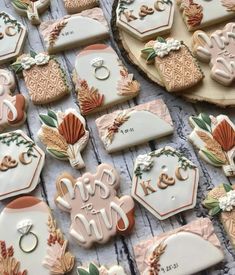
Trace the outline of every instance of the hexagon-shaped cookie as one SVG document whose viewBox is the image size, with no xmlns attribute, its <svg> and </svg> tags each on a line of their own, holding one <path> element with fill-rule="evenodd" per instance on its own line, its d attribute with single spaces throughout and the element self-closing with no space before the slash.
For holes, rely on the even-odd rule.
<svg viewBox="0 0 235 275">
<path fill-rule="evenodd" d="M 185 210 L 193 208 L 196 203 L 196 199 L 199 177 L 199 173 L 197 167 L 190 161 L 172 147 L 168 146 L 145 155 L 139 155 L 136 160 L 134 168 L 134 173 L 132 187 L 132 196 L 156 217 L 161 220 L 163 220 Z"/>
</svg>

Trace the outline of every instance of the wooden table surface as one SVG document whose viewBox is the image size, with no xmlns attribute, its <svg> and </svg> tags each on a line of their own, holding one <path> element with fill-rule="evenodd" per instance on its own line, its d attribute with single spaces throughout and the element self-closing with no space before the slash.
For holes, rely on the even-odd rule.
<svg viewBox="0 0 235 275">
<path fill-rule="evenodd" d="M 203 111 L 215 115 L 222 113 L 227 114 L 235 123 L 235 111 L 231 109 L 221 109 L 215 106 L 204 103 L 192 104 L 180 98 L 168 93 L 161 88 L 144 79 L 127 63 L 121 55 L 121 58 L 135 76 L 140 82 L 142 87 L 140 95 L 135 99 L 97 114 L 86 118 L 90 136 L 90 141 L 83 154 L 86 165 L 86 169 L 79 171 L 72 169 L 68 162 L 64 162 L 54 159 L 47 154 L 45 166 L 41 175 L 40 183 L 32 195 L 42 197 L 49 205 L 59 225 L 71 243 L 69 247 L 76 257 L 76 265 L 88 263 L 92 261 L 109 266 L 116 264 L 121 264 L 128 274 L 139 274 L 136 265 L 133 255 L 133 246 L 141 240 L 154 236 L 185 224 L 198 217 L 207 217 L 207 211 L 201 206 L 201 201 L 212 187 L 220 183 L 233 183 L 224 176 L 221 169 L 217 169 L 207 164 L 199 158 L 197 152 L 187 140 L 191 130 L 188 121 L 189 116 Z M 121 183 L 120 194 L 130 194 L 133 167 L 133 163 L 138 154 L 146 153 L 166 145 L 170 145 L 180 150 L 200 168 L 200 180 L 197 199 L 197 204 L 194 210 L 184 212 L 166 220 L 160 222 L 143 207 L 136 203 L 136 225 L 132 234 L 126 238 L 118 236 L 105 245 L 97 245 L 88 250 L 79 247 L 69 235 L 70 217 L 56 207 L 54 202 L 55 188 L 55 180 L 60 173 L 66 171 L 77 177 L 87 171 L 95 172 L 97 165 L 103 162 L 114 165 L 121 175 Z M 174 135 L 136 147 L 111 155 L 107 154 L 99 138 L 95 123 L 95 119 L 101 115 L 119 109 L 123 109 L 153 100 L 161 97 L 168 106 L 174 122 L 175 128 Z M 27 121 L 22 128 L 33 139 L 38 143 L 37 133 L 41 125 L 38 117 L 39 113 L 45 113 L 49 107 L 55 110 L 65 110 L 69 108 L 78 108 L 72 81 L 72 74 L 74 67 L 74 60 L 79 49 L 58 55 L 58 57 L 65 69 L 72 89 L 71 95 L 54 104 L 43 106 L 35 106 L 29 101 Z M 215 218 L 213 222 L 217 234 L 225 252 L 225 261 L 208 271 L 201 274 L 235 274 L 235 252 L 231 246 L 219 221 Z M 28 36 L 24 52 L 29 52 L 30 48 L 36 52 L 46 51 L 38 27 L 32 26 L 26 18 L 21 18 L 16 14 L 11 5 L 11 0 L 0 0 L 0 11 L 5 11 L 20 19 L 28 29 Z M 66 14 L 62 0 L 51 0 L 51 8 L 42 16 L 42 20 L 57 19 Z M 112 5 L 112 0 L 100 0 L 106 18 L 110 21 Z M 18 91 L 29 99 L 23 79 L 18 79 Z M 13 198 L 0 202 L 0 210 L 13 199 Z M 118 51 L 113 39 L 108 42 Z M 76 267 L 71 274 L 76 274 Z"/>
</svg>

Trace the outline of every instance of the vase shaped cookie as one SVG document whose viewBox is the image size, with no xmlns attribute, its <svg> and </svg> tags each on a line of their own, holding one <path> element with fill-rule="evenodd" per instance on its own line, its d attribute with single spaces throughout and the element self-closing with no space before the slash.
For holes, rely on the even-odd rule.
<svg viewBox="0 0 235 275">
<path fill-rule="evenodd" d="M 211 68 L 211 77 L 216 81 L 223 85 L 228 86 L 234 82 L 235 78 L 235 44 L 234 40 L 235 34 L 235 23 L 229 23 L 222 30 L 218 30 L 209 35 L 202 31 L 198 31 L 194 33 L 193 38 L 193 51 L 199 60 L 208 63 Z"/>
<path fill-rule="evenodd" d="M 194 116 L 190 117 L 190 123 L 193 128 L 193 130 L 189 137 L 189 141 L 199 149 L 199 154 L 202 159 L 214 166 L 218 167 L 222 167 L 224 172 L 227 177 L 235 176 L 235 165 L 234 161 L 235 151 L 235 127 L 231 120 L 225 115 L 220 115 L 216 117 L 210 116 L 203 113 L 198 116 Z"/>
<path fill-rule="evenodd" d="M 149 39 L 154 38 L 158 35 L 165 34 L 170 32 L 173 22 L 175 5 L 175 1 L 168 0 L 164 1 L 158 0 L 148 0 L 144 1 L 140 0 L 119 0 L 119 2 L 116 13 L 117 13 L 117 26 L 127 32 L 138 40 L 145 41 Z"/>
<path fill-rule="evenodd" d="M 139 93 L 140 85 L 137 81 L 133 79 L 133 74 L 129 74 L 127 68 L 122 63 L 115 51 L 110 46 L 102 44 L 98 44 L 89 46 L 79 53 L 76 59 L 74 75 L 74 83 L 76 87 L 78 100 L 81 112 L 84 116 L 99 111 L 104 108 L 127 100 L 134 97 Z"/>
<path fill-rule="evenodd" d="M 13 70 L 17 73 L 22 73 L 31 99 L 34 104 L 47 104 L 53 102 L 62 98 L 70 93 L 65 73 L 60 64 L 54 57 L 49 55 L 45 53 L 41 53 L 37 54 L 31 51 L 29 55 L 23 55 L 18 58 L 16 62 L 12 64 Z"/>
<path fill-rule="evenodd" d="M 85 120 L 75 109 L 69 109 L 65 112 L 58 112 L 56 113 L 51 110 L 49 110 L 47 115 L 43 114 L 40 115 L 40 118 L 43 124 L 38 134 L 40 139 L 45 146 L 48 152 L 54 157 L 60 160 L 69 160 L 71 166 L 77 169 L 85 168 L 85 165 L 81 155 L 81 151 L 85 148 L 88 142 L 89 138 L 89 133 L 86 129 L 86 124 Z"/>
<path fill-rule="evenodd" d="M 68 244 L 59 228 L 57 228 L 56 222 L 53 218 L 50 210 L 46 203 L 35 197 L 22 197 L 13 201 L 6 206 L 0 215 L 0 274 L 18 275 L 35 274 L 51 275 L 52 274 L 62 275 L 71 271 L 74 265 L 74 257 L 70 252 L 66 252 Z"/>
<path fill-rule="evenodd" d="M 199 29 L 213 25 L 221 22 L 228 21 L 235 18 L 235 2 L 230 0 L 216 0 L 212 1 L 198 0 L 176 0 L 182 13 L 184 21 L 189 31 L 193 31 L 194 30 Z"/>
<path fill-rule="evenodd" d="M 168 232 L 164 233 L 138 244 L 134 248 L 134 253 L 140 275 L 148 275 L 153 274 L 162 275 L 166 274 L 173 275 L 190 275 L 195 274 L 212 266 L 224 260 L 224 257 L 222 247 L 219 240 L 215 234 L 212 222 L 207 218 L 201 218 L 195 220 L 188 224 Z"/>
<path fill-rule="evenodd" d="M 17 131 L 1 134 L 0 135 L 0 200 L 14 196 L 31 192 L 35 189 L 39 181 L 40 174 L 44 164 L 45 155 L 43 151 L 37 146 L 35 144 L 25 133 L 17 129 Z"/>
<path fill-rule="evenodd" d="M 47 10 L 50 4 L 50 0 L 11 0 L 12 4 L 17 12 L 22 16 L 27 16 L 32 25 L 39 25 L 41 22 L 39 18 L 39 15 Z"/>
<path fill-rule="evenodd" d="M 14 59 L 21 54 L 21 53 L 23 49 L 27 34 L 26 28 L 18 21 L 14 18 L 8 14 L 2 11 L 0 13 L 0 45 L 1 43 L 0 52 L 0 65 Z"/>
<path fill-rule="evenodd" d="M 167 107 L 162 100 L 156 100 L 148 103 L 142 104 L 129 109 L 116 111 L 110 114 L 104 115 L 96 120 L 96 124 L 99 132 L 99 135 L 103 143 L 105 148 L 109 153 L 124 149 L 133 146 L 168 135 L 173 133 L 173 123 Z M 143 132 L 143 125 L 145 125 L 145 128 Z M 157 127 L 153 127 L 154 124 Z"/>
<path fill-rule="evenodd" d="M 71 14 L 82 12 L 84 10 L 91 9 L 99 5 L 99 0 L 68 0 L 64 0 L 65 7 L 68 13 Z"/>
<path fill-rule="evenodd" d="M 194 208 L 196 202 L 197 190 L 199 178 L 199 172 L 195 165 L 182 155 L 182 154 L 171 147 L 167 146 L 163 148 L 144 155 L 139 155 L 136 160 L 134 168 L 134 172 L 132 184 L 132 195 L 136 200 L 153 214 L 157 218 L 162 220 L 185 210 Z"/>
<path fill-rule="evenodd" d="M 99 165 L 95 174 L 87 173 L 75 180 L 70 174 L 63 174 L 56 180 L 57 193 L 55 197 L 56 204 L 63 210 L 70 213 L 72 223 L 70 229 L 70 234 L 78 243 L 80 245 L 88 248 L 94 243 L 105 243 L 112 237 L 117 234 L 125 235 L 131 232 L 134 225 L 134 202 L 130 196 L 123 196 L 119 198 L 116 196 L 117 190 L 119 187 L 119 176 L 115 169 L 111 166 L 106 164 Z"/>
<path fill-rule="evenodd" d="M 167 91 L 172 92 L 177 92 L 183 90 L 188 89 L 194 86 L 200 82 L 203 78 L 203 74 L 195 59 L 186 45 L 182 42 L 175 40 L 171 38 L 166 40 L 160 37 L 154 41 L 150 41 L 146 44 L 144 49 L 142 51 L 142 56 L 147 59 L 147 63 L 154 62 L 156 69 L 162 80 L 164 84 Z"/>
<path fill-rule="evenodd" d="M 109 33 L 108 24 L 104 16 L 102 9 L 98 8 L 93 8 L 71 16 L 66 16 L 58 20 L 45 22 L 41 24 L 40 29 L 46 48 L 49 53 L 54 53 L 64 51 L 68 49 L 76 48 L 80 46 L 87 45 L 103 40 L 109 37 Z M 77 26 L 81 26 L 78 29 Z"/>
<path fill-rule="evenodd" d="M 228 184 L 221 184 L 210 191 L 207 196 L 203 203 L 204 206 L 209 209 L 209 214 L 213 216 L 215 215 L 219 215 L 219 218 L 223 225 L 232 244 L 234 248 L 235 246 L 235 187 L 234 185 L 232 186 Z"/>
<path fill-rule="evenodd" d="M 26 100 L 23 95 L 18 94 L 14 96 L 12 96 L 12 92 L 15 88 L 15 80 L 11 72 L 9 71 L 0 69 L 0 132 L 9 127 L 15 127 L 20 125 L 23 124 L 26 118 L 26 110 L 27 104 Z"/>
<path fill-rule="evenodd" d="M 112 266 L 110 269 L 107 269 L 107 268 L 103 266 L 99 267 L 92 263 L 90 263 L 88 268 L 85 268 L 81 266 L 77 267 L 77 271 L 78 275 L 127 275 L 122 267 L 117 265 Z"/>
</svg>

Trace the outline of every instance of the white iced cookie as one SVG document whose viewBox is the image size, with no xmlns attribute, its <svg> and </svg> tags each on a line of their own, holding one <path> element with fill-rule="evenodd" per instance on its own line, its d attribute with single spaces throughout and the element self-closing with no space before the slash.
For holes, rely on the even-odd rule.
<svg viewBox="0 0 235 275">
<path fill-rule="evenodd" d="M 213 226 L 211 222 L 208 218 L 200 218 L 202 219 L 197 219 L 190 223 L 184 226 L 169 232 L 160 235 L 151 239 L 142 242 L 134 247 L 135 257 L 140 274 L 145 275 L 155 274 L 162 275 L 166 274 L 173 275 L 191 275 L 206 269 L 222 261 L 224 258 L 221 245 L 219 240 L 214 232 Z"/>
<path fill-rule="evenodd" d="M 109 33 L 108 24 L 104 16 L 102 9 L 98 8 L 93 8 L 71 16 L 66 16 L 58 20 L 54 21 L 43 22 L 40 27 L 40 30 L 46 47 L 49 53 L 54 53 L 93 43 L 103 40 L 109 37 Z"/>
<path fill-rule="evenodd" d="M 39 181 L 40 174 L 44 164 L 45 154 L 23 131 L 17 130 L 17 131 L 6 133 L 0 135 L 0 200 L 14 196 L 22 194 L 28 193 L 34 190 L 37 185 Z"/>
<path fill-rule="evenodd" d="M 234 161 L 235 153 L 235 127 L 232 121 L 228 117 L 224 115 L 220 115 L 216 117 L 210 116 L 204 113 L 202 113 L 197 116 L 191 116 L 189 120 L 193 128 L 193 130 L 189 137 L 189 141 L 197 148 L 199 149 L 199 154 L 201 158 L 212 165 L 216 167 L 222 167 L 225 174 L 227 177 L 235 176 L 235 165 Z"/>
<path fill-rule="evenodd" d="M 197 190 L 199 178 L 199 172 L 195 165 L 172 147 L 167 146 L 163 148 L 144 155 L 139 155 L 136 160 L 134 168 L 134 172 L 132 184 L 132 195 L 136 200 L 153 214 L 157 218 L 161 220 L 165 219 L 171 216 L 188 209 L 192 209 L 196 203 Z"/>
<path fill-rule="evenodd" d="M 17 12 L 22 16 L 27 16 L 32 25 L 39 25 L 41 22 L 39 16 L 39 15 L 47 10 L 50 4 L 50 0 L 11 0 L 12 4 Z"/>
<path fill-rule="evenodd" d="M 161 100 L 156 100 L 143 104 L 139 105 L 129 109 L 116 111 L 110 114 L 104 115 L 96 120 L 96 124 L 99 132 L 99 135 L 106 149 L 109 153 L 120 150 L 159 138 L 173 133 L 173 125 L 170 114 L 165 103 Z M 143 124 L 144 126 L 144 132 L 143 129 Z"/>
<path fill-rule="evenodd" d="M 104 108 L 123 102 L 136 96 L 139 92 L 140 88 L 140 84 L 134 79 L 134 75 L 129 73 L 126 67 L 122 63 L 117 54 L 110 46 L 103 44 L 96 44 L 87 47 L 80 52 L 76 58 L 74 76 L 74 83 L 76 87 L 78 101 L 82 115 L 87 115 L 99 111 Z"/>
<path fill-rule="evenodd" d="M 109 269 L 103 266 L 99 267 L 96 265 L 92 263 L 90 263 L 88 268 L 80 267 L 80 265 L 77 269 L 77 271 L 78 275 L 85 275 L 83 274 L 90 275 L 126 275 L 125 271 L 124 270 L 121 266 L 116 266 L 118 265 L 113 266 Z"/>
<path fill-rule="evenodd" d="M 86 123 L 84 118 L 74 109 L 69 109 L 64 112 L 58 112 L 56 113 L 51 110 L 49 110 L 47 114 L 41 114 L 40 118 L 43 124 L 38 134 L 39 138 L 46 147 L 48 153 L 54 157 L 60 160 L 68 160 L 73 168 L 80 169 L 85 167 L 85 164 L 82 158 L 81 153 L 87 145 L 89 138 L 89 133 L 86 129 Z"/>
<path fill-rule="evenodd" d="M 175 4 L 175 0 L 160 1 L 162 0 L 148 0 L 144 1 L 140 0 L 120 0 L 116 11 L 117 15 L 117 26 L 129 33 L 137 39 L 143 41 L 153 38 L 155 38 L 159 35 L 165 34 L 170 32 L 173 23 Z"/>
<path fill-rule="evenodd" d="M 74 265 L 74 257 L 71 253 L 66 251 L 68 244 L 59 228 L 57 228 L 56 222 L 53 218 L 50 210 L 46 203 L 35 197 L 28 196 L 19 198 L 13 201 L 6 206 L 0 215 L 0 234 L 1 238 L 0 243 L 0 274 L 20 274 L 24 275 L 29 274 L 38 274 L 49 275 L 53 274 L 62 275 L 71 271 Z"/>
<path fill-rule="evenodd" d="M 0 13 L 0 65 L 10 61 L 14 59 L 21 54 L 26 39 L 27 33 L 26 28 L 18 21 L 10 15 L 2 11 Z"/>
</svg>

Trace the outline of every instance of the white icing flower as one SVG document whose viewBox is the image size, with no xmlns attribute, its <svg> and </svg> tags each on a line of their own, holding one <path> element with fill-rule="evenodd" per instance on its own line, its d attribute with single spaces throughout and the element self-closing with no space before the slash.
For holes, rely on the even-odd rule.
<svg viewBox="0 0 235 275">
<path fill-rule="evenodd" d="M 144 155 L 140 155 L 138 156 L 136 161 L 137 167 L 139 167 L 141 171 L 149 171 L 151 168 L 153 164 L 153 161 L 152 157 L 146 154 Z"/>
<path fill-rule="evenodd" d="M 161 42 L 157 41 L 154 45 L 153 47 L 157 56 L 161 57 L 161 58 L 169 54 L 170 50 L 171 51 L 179 50 L 181 47 L 181 42 L 177 40 L 171 39 L 168 40 L 164 42 Z"/>
<path fill-rule="evenodd" d="M 235 206 L 235 190 L 233 190 L 229 191 L 226 195 L 226 196 L 219 198 L 219 207 L 224 211 L 232 211 Z"/>
<path fill-rule="evenodd" d="M 172 38 L 168 40 L 167 39 L 167 43 L 169 46 L 170 50 L 179 50 L 181 47 L 181 42 L 177 40 L 175 40 Z"/>
<path fill-rule="evenodd" d="M 35 58 L 36 65 L 44 65 L 48 63 L 50 59 L 50 56 L 46 54 L 42 53 L 40 53 L 36 55 Z"/>
<path fill-rule="evenodd" d="M 28 57 L 23 57 L 20 61 L 21 65 L 23 68 L 23 69 L 27 70 L 31 68 L 36 63 L 34 58 L 27 56 Z"/>
</svg>

